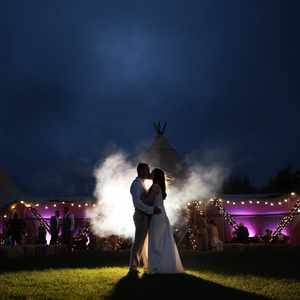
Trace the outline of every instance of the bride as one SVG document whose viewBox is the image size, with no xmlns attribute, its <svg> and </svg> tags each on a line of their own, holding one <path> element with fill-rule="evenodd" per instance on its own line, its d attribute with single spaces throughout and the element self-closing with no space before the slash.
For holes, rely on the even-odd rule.
<svg viewBox="0 0 300 300">
<path fill-rule="evenodd" d="M 153 215 L 151 217 L 148 232 L 148 237 L 145 242 L 143 253 L 144 267 L 150 274 L 159 273 L 183 273 L 184 269 L 181 261 L 170 224 L 164 206 L 164 201 L 167 195 L 166 192 L 165 173 L 160 169 L 157 168 L 152 171 L 151 175 L 153 183 L 148 192 L 148 193 L 143 196 L 143 200 L 146 204 L 155 206 L 161 208 L 161 214 Z"/>
</svg>

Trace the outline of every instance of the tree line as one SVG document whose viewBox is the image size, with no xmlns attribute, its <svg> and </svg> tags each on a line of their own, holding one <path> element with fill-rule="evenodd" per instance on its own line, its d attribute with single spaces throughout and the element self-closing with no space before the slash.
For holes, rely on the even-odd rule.
<svg viewBox="0 0 300 300">
<path fill-rule="evenodd" d="M 221 190 L 222 193 L 227 194 L 257 193 L 279 193 L 300 192 L 300 170 L 295 170 L 290 166 L 288 166 L 279 170 L 276 174 L 270 177 L 268 181 L 264 186 L 260 187 L 257 186 L 252 182 L 248 176 L 237 174 L 233 174 L 227 177 L 224 181 Z"/>
</svg>

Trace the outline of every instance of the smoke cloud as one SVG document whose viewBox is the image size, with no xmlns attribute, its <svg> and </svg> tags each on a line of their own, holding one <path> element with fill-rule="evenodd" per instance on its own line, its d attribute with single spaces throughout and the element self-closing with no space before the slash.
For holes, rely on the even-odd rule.
<svg viewBox="0 0 300 300">
<path fill-rule="evenodd" d="M 95 195 L 97 199 L 97 206 L 87 212 L 88 216 L 91 220 L 93 231 L 99 236 L 107 236 L 113 234 L 131 238 L 134 234 L 134 227 L 133 218 L 134 208 L 130 192 L 130 187 L 131 183 L 136 176 L 136 166 L 130 161 L 125 153 L 121 152 L 117 152 L 106 157 L 95 170 L 96 184 Z M 204 201 L 211 197 L 218 189 L 223 179 L 223 169 L 217 166 L 204 167 L 196 163 L 190 169 L 189 176 L 180 188 L 173 185 L 168 185 L 167 192 L 168 196 L 164 203 L 170 220 L 171 224 L 180 223 L 179 217 L 179 213 L 188 201 L 200 199 Z"/>
</svg>

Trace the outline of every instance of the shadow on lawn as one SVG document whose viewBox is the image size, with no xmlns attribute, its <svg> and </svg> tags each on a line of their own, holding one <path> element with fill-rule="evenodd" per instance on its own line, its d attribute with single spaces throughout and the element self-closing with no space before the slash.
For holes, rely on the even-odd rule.
<svg viewBox="0 0 300 300">
<path fill-rule="evenodd" d="M 219 273 L 225 275 L 240 275 L 240 274 L 266 277 L 283 278 L 300 280 L 300 274 L 298 264 L 293 263 L 300 260 L 300 252 L 298 247 L 290 250 L 249 252 L 235 253 L 212 253 L 205 255 L 197 255 L 186 257 L 184 259 L 184 264 L 188 269 L 198 271 L 204 271 Z"/>
<path fill-rule="evenodd" d="M 160 299 L 161 297 L 165 297 L 165 299 L 183 299 L 193 296 L 197 298 L 204 298 L 216 299 L 218 298 L 235 300 L 236 299 L 250 300 L 269 299 L 265 297 L 235 289 L 226 287 L 207 281 L 195 276 L 186 274 L 163 274 L 158 275 L 144 275 L 140 278 L 133 278 L 129 276 L 123 277 L 115 286 L 108 299 L 112 300 L 117 299 Z"/>
</svg>

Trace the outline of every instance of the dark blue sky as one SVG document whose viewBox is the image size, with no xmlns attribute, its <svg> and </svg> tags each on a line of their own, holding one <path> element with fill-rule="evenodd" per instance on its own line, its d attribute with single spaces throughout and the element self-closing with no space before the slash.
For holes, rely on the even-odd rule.
<svg viewBox="0 0 300 300">
<path fill-rule="evenodd" d="M 223 162 L 226 166 L 249 175 L 255 182 L 262 183 L 278 169 L 290 164 L 300 167 L 299 93 L 297 89 L 298 75 L 295 63 L 299 47 L 296 36 L 298 22 L 291 15 L 291 1 L 264 0 L 150 1 L 55 1 L 10 1 L 1 1 L 0 8 L 0 129 L 1 145 L 0 150 L 1 164 L 16 180 L 21 189 L 31 194 L 62 193 L 81 193 L 79 186 L 84 178 L 92 172 L 93 166 L 113 144 L 131 153 L 144 146 L 153 138 L 152 122 L 156 120 L 168 121 L 167 135 L 182 156 L 192 153 L 199 158 L 206 158 Z"/>
</svg>

